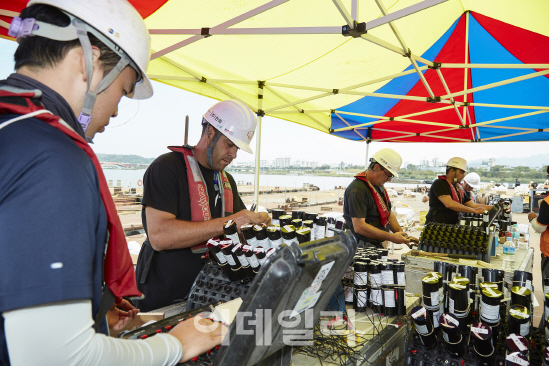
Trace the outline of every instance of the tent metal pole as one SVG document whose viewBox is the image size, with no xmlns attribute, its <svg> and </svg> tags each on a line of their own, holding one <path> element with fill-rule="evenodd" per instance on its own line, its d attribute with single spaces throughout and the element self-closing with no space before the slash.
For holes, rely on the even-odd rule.
<svg viewBox="0 0 549 366">
<path fill-rule="evenodd" d="M 353 18 L 341 1 L 342 0 L 332 0 L 334 4 L 337 8 L 340 13 L 345 20 L 348 26 L 352 29 L 354 29 L 354 20 Z"/>
<path fill-rule="evenodd" d="M 465 18 L 466 23 L 465 28 L 465 56 L 464 63 L 468 65 L 469 57 L 469 39 L 468 41 L 469 35 L 469 12 L 467 12 Z M 468 88 L 468 77 L 469 69 L 465 68 L 464 69 L 464 85 L 463 90 L 467 90 Z M 468 109 L 466 105 L 463 108 L 463 115 L 462 122 L 466 117 L 467 112 L 468 114 Z M 465 94 L 463 98 L 464 105 L 467 101 L 467 94 Z M 450 94 L 449 91 L 448 94 Z"/>
<path fill-rule="evenodd" d="M 437 68 L 436 71 L 439 77 L 441 82 L 443 85 L 446 92 L 446 93 L 450 94 L 451 92 L 448 87 L 446 82 L 440 70 L 440 69 Z M 462 117 L 455 103 L 454 98 L 450 98 L 450 99 L 458 117 L 460 120 L 463 127 L 464 125 L 465 127 L 466 123 Z"/>
<path fill-rule="evenodd" d="M 358 4 L 358 0 L 352 0 L 351 17 L 352 15 L 353 20 L 358 21 L 358 13 L 359 9 Z"/>
<path fill-rule="evenodd" d="M 255 212 L 258 212 L 259 202 L 259 193 L 260 189 L 259 185 L 260 165 L 261 139 L 262 114 L 258 114 L 257 117 L 258 118 L 256 130 L 257 131 L 256 138 L 255 166 L 254 179 L 254 202 L 256 205 Z M 263 95 L 264 82 L 258 82 L 258 111 L 262 109 Z"/>
<path fill-rule="evenodd" d="M 290 0 L 273 0 L 247 12 L 229 20 L 222 23 L 212 28 L 212 29 L 217 30 L 230 27 L 254 16 L 262 13 L 268 10 L 288 1 Z M 152 54 L 150 59 L 153 60 L 166 54 L 188 45 L 206 37 L 201 35 L 199 36 L 194 36 Z"/>
<path fill-rule="evenodd" d="M 348 126 L 351 127 L 349 123 L 342 117 L 336 112 L 334 114 L 342 121 Z M 364 140 L 366 140 L 366 138 L 361 134 L 358 131 L 354 130 L 353 130 L 356 134 Z"/>
<path fill-rule="evenodd" d="M 369 160 L 368 162 L 369 156 L 369 146 L 371 142 L 371 140 L 370 139 L 366 139 L 366 149 L 365 166 L 365 170 L 367 169 L 369 165 Z"/>
<path fill-rule="evenodd" d="M 440 68 L 465 68 L 476 69 L 480 68 L 487 69 L 545 69 L 549 68 L 549 64 L 526 64 L 528 63 L 520 64 L 479 64 L 467 63 L 463 64 L 457 63 L 441 63 Z"/>
</svg>

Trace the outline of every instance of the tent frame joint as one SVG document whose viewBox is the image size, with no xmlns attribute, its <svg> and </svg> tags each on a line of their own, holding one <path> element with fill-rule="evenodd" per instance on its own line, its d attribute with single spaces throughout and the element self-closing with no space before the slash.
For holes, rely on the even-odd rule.
<svg viewBox="0 0 549 366">
<path fill-rule="evenodd" d="M 205 38 L 212 36 L 212 34 L 210 34 L 210 28 L 206 27 L 205 28 L 201 28 L 201 36 L 203 36 Z"/>
<path fill-rule="evenodd" d="M 333 89 L 332 93 L 335 95 L 339 93 L 339 89 Z"/>
<path fill-rule="evenodd" d="M 265 115 L 265 111 L 261 109 L 258 109 L 256 113 L 257 116 L 260 117 L 264 117 Z"/>
<path fill-rule="evenodd" d="M 435 96 L 432 98 L 430 97 L 425 100 L 429 103 L 437 103 L 441 101 L 441 97 L 439 96 Z"/>
<path fill-rule="evenodd" d="M 201 80 L 199 82 L 207 83 L 207 78 L 203 76 L 202 76 Z"/>
<path fill-rule="evenodd" d="M 343 25 L 342 28 L 342 35 L 346 37 L 350 36 L 354 38 L 358 38 L 367 33 L 366 23 L 364 22 L 358 23 L 355 19 L 354 23 L 354 27 L 352 30 L 349 25 Z"/>
<path fill-rule="evenodd" d="M 264 81 L 258 81 L 258 87 L 259 89 L 263 89 L 264 87 L 266 82 Z"/>
<path fill-rule="evenodd" d="M 433 62 L 433 66 L 429 65 L 428 66 L 429 69 L 433 69 L 435 70 L 441 68 L 442 64 L 443 63 L 437 62 Z"/>
<path fill-rule="evenodd" d="M 407 57 L 411 59 L 412 55 L 412 51 L 408 48 L 408 52 L 403 54 L 402 56 L 405 57 Z"/>
</svg>

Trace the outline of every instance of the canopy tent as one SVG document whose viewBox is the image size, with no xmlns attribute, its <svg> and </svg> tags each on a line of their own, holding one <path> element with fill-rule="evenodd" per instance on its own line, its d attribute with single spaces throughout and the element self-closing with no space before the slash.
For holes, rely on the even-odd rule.
<svg viewBox="0 0 549 366">
<path fill-rule="evenodd" d="M 268 115 L 304 125 L 343 138 L 362 141 L 433 142 L 536 141 L 549 139 L 549 121 L 544 117 L 549 108 L 549 23 L 549 3 L 545 0 L 423 0 L 254 0 L 238 1 L 204 0 L 199 2 L 187 0 L 133 0 L 151 32 L 153 51 L 148 74 L 157 81 L 216 99 L 237 98 L 246 104 L 259 115 L 256 162 L 258 168 L 261 137 L 261 116 Z M 0 26 L 24 6 L 26 1 L 0 0 L 0 20 Z M 259 177 L 256 169 L 256 188 Z"/>
</svg>

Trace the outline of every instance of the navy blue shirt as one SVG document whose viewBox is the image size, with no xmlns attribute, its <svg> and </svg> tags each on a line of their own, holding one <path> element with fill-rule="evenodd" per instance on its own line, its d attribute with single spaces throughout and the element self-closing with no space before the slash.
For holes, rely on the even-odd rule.
<svg viewBox="0 0 549 366">
<path fill-rule="evenodd" d="M 98 312 L 102 290 L 103 258 L 107 233 L 107 218 L 100 194 L 97 173 L 89 157 L 65 134 L 43 121 L 36 119 L 26 119 L 11 124 L 0 130 L 0 312 L 64 300 L 92 299 L 93 317 Z M 0 364 L 9 364 L 4 329 L 4 320 L 0 315 Z M 17 116 L 11 115 L 0 115 L 0 127 L 5 121 Z M 102 330 L 106 332 L 106 325 L 104 321 Z"/>
</svg>

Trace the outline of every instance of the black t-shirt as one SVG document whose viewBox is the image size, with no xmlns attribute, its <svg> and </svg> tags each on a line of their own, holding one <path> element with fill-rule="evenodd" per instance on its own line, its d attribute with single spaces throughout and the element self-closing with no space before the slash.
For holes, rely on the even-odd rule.
<svg viewBox="0 0 549 366">
<path fill-rule="evenodd" d="M 447 195 L 452 197 L 452 191 L 447 181 L 443 179 L 436 179 L 433 183 L 429 192 L 429 211 L 426 217 L 426 223 L 435 222 L 453 224 L 458 223 L 458 215 L 459 213 L 448 208 L 437 198 L 440 196 Z M 463 200 L 462 204 L 472 200 L 465 194 Z M 456 189 L 456 193 L 459 193 L 455 184 Z"/>
<path fill-rule="evenodd" d="M 343 215 L 347 226 L 353 233 L 357 240 L 361 240 L 368 242 L 377 246 L 381 246 L 382 240 L 372 239 L 356 233 L 352 222 L 352 218 L 364 218 L 365 222 L 377 228 L 389 232 L 389 227 L 384 228 L 381 224 L 379 212 L 375 203 L 373 195 L 369 188 L 367 183 L 356 178 L 347 188 L 345 192 L 344 199 Z M 380 194 L 383 199 L 385 199 L 384 188 L 373 186 Z M 387 204 L 389 210 L 391 210 L 391 204 L 389 201 Z"/>
<path fill-rule="evenodd" d="M 540 203 L 539 208 L 539 214 L 537 218 L 537 222 L 542 225 L 549 226 L 549 204 L 544 200 Z"/>
<path fill-rule="evenodd" d="M 136 302 L 136 307 L 143 311 L 149 311 L 174 304 L 185 300 L 194 281 L 204 264 L 201 254 L 193 254 L 191 248 L 186 248 L 159 252 L 153 250 L 147 238 L 141 250 L 136 270 L 137 281 L 139 290 L 144 293 L 145 299 Z M 143 181 L 144 185 L 142 220 L 145 230 L 148 234 L 145 207 L 149 206 L 158 210 L 171 213 L 179 220 L 191 221 L 191 210 L 186 165 L 183 154 L 176 152 L 171 152 L 160 156 L 151 164 L 145 173 Z M 213 185 L 214 171 L 199 165 L 208 190 L 210 210 L 213 218 L 221 217 L 222 202 L 220 198 L 216 200 L 217 194 Z M 233 193 L 233 211 L 237 212 L 246 209 L 238 193 L 236 184 L 232 176 L 227 174 Z M 152 256 L 145 282 L 141 284 L 147 260 Z"/>
</svg>

